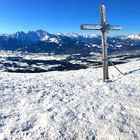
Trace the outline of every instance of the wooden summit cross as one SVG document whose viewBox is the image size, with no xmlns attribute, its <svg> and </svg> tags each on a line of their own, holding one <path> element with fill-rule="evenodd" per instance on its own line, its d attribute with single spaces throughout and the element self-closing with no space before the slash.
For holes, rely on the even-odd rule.
<svg viewBox="0 0 140 140">
<path fill-rule="evenodd" d="M 106 10 L 104 5 L 101 5 L 100 8 L 100 25 L 94 24 L 82 24 L 81 26 L 81 30 L 101 30 L 102 34 L 102 53 L 103 69 L 103 80 L 104 82 L 109 79 L 108 72 L 108 59 L 107 46 L 108 48 L 106 33 L 107 35 L 108 30 L 121 30 L 121 27 L 119 26 L 112 26 L 108 24 L 107 25 L 106 16 Z"/>
</svg>

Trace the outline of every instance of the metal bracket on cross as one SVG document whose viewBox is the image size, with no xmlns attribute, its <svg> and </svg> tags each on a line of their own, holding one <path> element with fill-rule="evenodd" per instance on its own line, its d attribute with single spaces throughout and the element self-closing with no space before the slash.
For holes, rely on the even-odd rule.
<svg viewBox="0 0 140 140">
<path fill-rule="evenodd" d="M 122 29 L 121 26 L 114 26 L 107 24 L 106 19 L 106 10 L 104 5 L 101 5 L 100 8 L 100 25 L 94 24 L 83 24 L 80 26 L 81 30 L 101 30 L 102 34 L 102 52 L 103 68 L 103 80 L 104 82 L 109 79 L 108 70 L 108 60 L 107 45 L 108 47 L 106 34 L 108 31 L 109 30 L 120 30 Z"/>
</svg>

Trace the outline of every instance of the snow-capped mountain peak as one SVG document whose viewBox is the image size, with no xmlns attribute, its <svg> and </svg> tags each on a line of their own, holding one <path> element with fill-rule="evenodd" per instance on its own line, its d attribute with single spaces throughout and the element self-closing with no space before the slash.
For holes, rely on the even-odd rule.
<svg viewBox="0 0 140 140">
<path fill-rule="evenodd" d="M 127 38 L 127 39 L 140 40 L 140 34 L 130 34 L 132 35 L 128 35 Z"/>
<path fill-rule="evenodd" d="M 54 35 L 59 36 L 64 36 L 64 34 L 60 32 L 55 32 Z"/>
<path fill-rule="evenodd" d="M 65 35 L 68 37 L 74 38 L 78 38 L 80 35 L 77 33 L 69 33 Z"/>
<path fill-rule="evenodd" d="M 101 43 L 101 37 L 98 35 L 92 34 L 88 34 L 68 33 L 69 34 L 56 33 L 52 34 L 47 32 L 43 30 L 37 30 L 35 31 L 30 31 L 26 33 L 22 31 L 11 34 L 0 35 L 0 49 L 3 50 L 22 50 L 30 52 L 53 52 L 61 54 L 62 53 L 71 53 L 69 54 L 77 53 L 81 53 L 88 54 L 92 52 L 101 52 L 101 47 L 99 47 Z M 109 52 L 120 51 L 125 50 L 123 51 L 130 50 L 138 50 L 140 45 L 140 34 L 131 34 L 133 35 L 125 36 L 120 36 L 108 37 L 108 41 L 109 49 L 108 47 Z M 61 45 L 63 49 L 58 49 L 60 45 Z"/>
</svg>

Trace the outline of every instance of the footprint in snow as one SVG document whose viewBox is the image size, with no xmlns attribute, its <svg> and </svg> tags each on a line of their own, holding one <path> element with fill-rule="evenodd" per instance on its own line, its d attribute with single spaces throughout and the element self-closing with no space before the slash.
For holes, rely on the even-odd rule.
<svg viewBox="0 0 140 140">
<path fill-rule="evenodd" d="M 53 107 L 49 107 L 51 108 L 47 109 L 48 112 L 51 112 L 55 109 Z"/>
</svg>

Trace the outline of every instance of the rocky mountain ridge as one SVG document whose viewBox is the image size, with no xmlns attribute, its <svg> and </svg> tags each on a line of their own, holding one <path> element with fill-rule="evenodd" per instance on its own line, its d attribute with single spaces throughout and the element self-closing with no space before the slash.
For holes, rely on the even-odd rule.
<svg viewBox="0 0 140 140">
<path fill-rule="evenodd" d="M 88 54 L 94 52 L 101 52 L 101 37 L 97 35 L 93 34 L 87 34 L 67 33 L 69 34 L 57 33 L 51 34 L 46 31 L 42 30 L 37 30 L 35 31 L 30 31 L 26 33 L 22 31 L 11 34 L 1 34 L 0 37 L 0 50 L 16 50 L 29 52 L 36 53 L 44 53 L 65 54 L 74 54 L 78 53 L 83 54 Z M 132 35 L 116 36 L 113 37 L 109 36 L 108 38 L 108 42 L 109 46 L 108 49 L 110 53 L 116 51 L 124 51 L 139 50 L 140 48 L 140 34 L 130 34 Z"/>
</svg>

